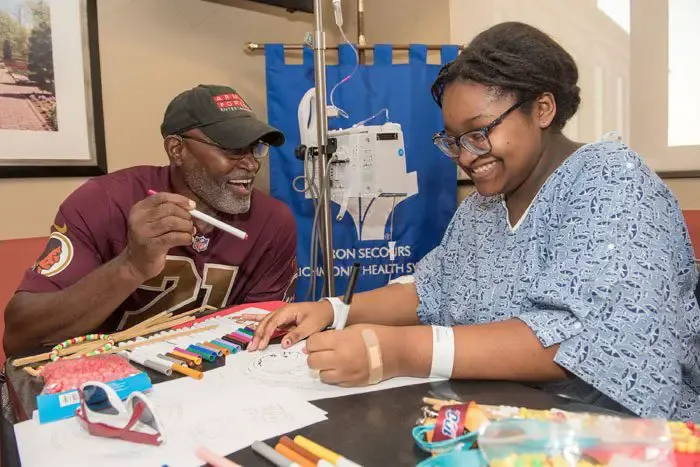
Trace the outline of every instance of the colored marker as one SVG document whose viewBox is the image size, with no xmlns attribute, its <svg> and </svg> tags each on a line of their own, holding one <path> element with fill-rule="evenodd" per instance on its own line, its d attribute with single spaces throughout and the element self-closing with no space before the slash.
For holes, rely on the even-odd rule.
<svg viewBox="0 0 700 467">
<path fill-rule="evenodd" d="M 278 467 L 302 467 L 296 463 L 289 460 L 265 443 L 260 441 L 255 441 L 250 447 L 258 454 L 263 457 L 271 463 Z"/>
<path fill-rule="evenodd" d="M 242 339 L 244 339 L 247 343 L 252 341 L 252 336 L 249 335 L 239 331 L 235 331 L 232 333 L 231 334 L 241 338 Z"/>
<path fill-rule="evenodd" d="M 247 233 L 241 230 L 227 224 L 213 217 L 199 211 L 195 209 L 189 211 L 191 216 L 206 222 L 243 240 L 246 240 L 248 237 Z M 150 188 L 147 193 L 152 196 L 158 193 Z"/>
<path fill-rule="evenodd" d="M 177 347 L 170 352 L 183 358 L 185 358 L 191 361 L 196 365 L 200 365 L 202 362 L 201 356 L 192 353 Z"/>
<path fill-rule="evenodd" d="M 191 377 L 200 381 L 203 377 L 203 373 L 199 371 L 180 364 L 173 364 L 171 367 L 172 370 L 177 372 Z"/>
<path fill-rule="evenodd" d="M 128 359 L 157 372 L 162 374 L 166 376 L 171 376 L 172 372 L 170 368 L 170 363 L 161 360 L 157 358 L 149 357 L 140 353 L 136 354 L 132 352 L 128 352 Z"/>
<path fill-rule="evenodd" d="M 355 463 L 332 451 L 300 435 L 294 437 L 294 442 L 315 455 L 338 467 L 361 467 L 359 464 Z"/>
<path fill-rule="evenodd" d="M 314 463 L 307 459 L 303 456 L 282 444 L 278 443 L 274 449 L 279 453 L 289 460 L 303 467 L 316 467 Z"/>
<path fill-rule="evenodd" d="M 165 354 L 158 354 L 157 356 L 162 359 L 171 362 L 171 363 L 189 367 L 190 368 L 195 367 L 194 363 L 183 358 L 182 359 Z"/>
<path fill-rule="evenodd" d="M 170 362 L 165 362 L 161 360 L 157 359 L 146 359 L 143 364 L 144 366 L 160 373 L 166 376 L 172 376 L 172 371 Z"/>
<path fill-rule="evenodd" d="M 196 359 L 201 359 L 201 356 L 192 352 L 187 350 L 180 347 L 175 347 L 174 350 L 181 353 L 185 355 L 188 355 Z M 201 363 L 201 360 L 198 362 Z"/>
<path fill-rule="evenodd" d="M 344 318 L 339 320 L 340 322 L 336 325 L 336 329 L 340 330 L 344 329 L 346 323 L 349 310 L 355 290 L 360 267 L 360 263 L 353 263 L 351 269 L 349 278 L 346 290 L 342 301 L 346 308 L 344 315 Z"/>
<path fill-rule="evenodd" d="M 221 339 L 227 342 L 234 344 L 240 345 L 241 343 L 239 340 L 232 336 L 227 334 L 227 335 L 222 336 Z"/>
<path fill-rule="evenodd" d="M 191 352 L 201 356 L 206 360 L 209 358 L 216 357 L 216 353 L 210 350 L 200 346 L 199 344 L 189 344 L 186 349 Z"/>
<path fill-rule="evenodd" d="M 192 344 L 189 344 L 187 349 L 192 348 L 192 352 L 198 353 L 199 352 L 203 352 L 210 355 L 214 357 L 218 357 L 218 352 L 213 350 L 206 347 L 200 343 L 196 343 Z"/>
<path fill-rule="evenodd" d="M 245 348 L 245 343 L 243 343 L 231 337 L 226 335 L 227 336 L 222 336 L 221 339 L 232 344 L 232 345 L 236 345 L 242 348 Z"/>
<path fill-rule="evenodd" d="M 214 345 L 209 342 L 201 342 L 196 344 L 198 346 L 212 351 L 215 352 L 218 357 L 225 356 L 223 355 L 228 355 L 228 351 L 225 349 L 223 349 Z"/>
<path fill-rule="evenodd" d="M 173 355 L 184 360 L 182 364 L 186 364 L 186 366 L 192 367 L 196 367 L 201 365 L 201 357 L 198 357 L 200 361 L 200 364 L 197 364 L 193 357 L 188 356 L 190 355 L 181 354 L 181 353 L 174 350 L 170 353 Z"/>
<path fill-rule="evenodd" d="M 216 356 L 212 353 L 204 350 L 200 350 L 191 345 L 189 346 L 188 346 L 187 350 L 192 352 L 202 357 L 203 361 L 207 361 L 212 362 L 216 360 Z"/>
<path fill-rule="evenodd" d="M 245 344 L 248 344 L 252 339 L 248 336 L 239 333 L 235 331 L 227 335 L 230 337 L 239 341 Z"/>
<path fill-rule="evenodd" d="M 213 362 L 217 359 L 217 354 L 207 349 L 191 344 L 187 348 L 188 351 L 192 352 L 201 356 L 205 360 Z"/>
<path fill-rule="evenodd" d="M 238 331 L 248 335 L 252 337 L 253 335 L 254 337 L 254 331 L 246 327 L 247 328 L 239 328 Z"/>
<path fill-rule="evenodd" d="M 172 363 L 183 364 L 183 362 L 172 357 L 170 357 L 164 354 L 159 354 L 161 353 L 157 354 L 157 357 L 163 360 L 166 360 Z"/>
<path fill-rule="evenodd" d="M 229 348 L 222 345 L 217 344 L 216 341 L 210 341 L 206 343 L 208 347 L 212 349 L 216 349 L 222 354 L 227 357 L 231 352 Z"/>
<path fill-rule="evenodd" d="M 211 342 L 215 344 L 226 348 L 229 349 L 230 353 L 234 354 L 240 351 L 240 346 L 233 344 L 230 343 L 222 340 L 217 339 Z"/>
<path fill-rule="evenodd" d="M 312 463 L 313 466 L 320 467 L 333 467 L 330 463 L 313 454 L 307 450 L 300 446 L 295 443 L 292 439 L 287 436 L 283 436 L 279 439 L 278 443 L 283 445 L 300 455 Z"/>
<path fill-rule="evenodd" d="M 170 352 L 168 352 L 164 355 L 173 361 L 173 363 L 176 363 L 188 366 L 188 367 L 192 367 L 196 365 L 193 361 L 181 356 L 175 354 Z"/>
<path fill-rule="evenodd" d="M 208 449 L 201 446 L 196 448 L 195 455 L 200 459 L 205 462 L 212 467 L 241 467 L 240 465 L 235 463 L 228 459 L 220 456 L 216 454 Z"/>
</svg>

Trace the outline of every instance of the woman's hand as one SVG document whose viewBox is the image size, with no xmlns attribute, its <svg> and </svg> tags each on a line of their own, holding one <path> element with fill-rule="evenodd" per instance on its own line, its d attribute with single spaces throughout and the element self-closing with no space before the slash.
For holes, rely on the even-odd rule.
<svg viewBox="0 0 700 467">
<path fill-rule="evenodd" d="M 340 331 L 332 330 L 312 335 L 307 339 L 304 351 L 308 354 L 308 364 L 310 368 L 319 371 L 321 380 L 326 383 L 347 387 L 369 385 L 370 367 L 367 347 L 362 334 L 363 329 L 370 329 L 374 331 L 377 337 L 381 351 L 383 366 L 382 381 L 400 375 L 399 364 L 401 353 L 401 343 L 399 333 L 401 328 L 385 326 L 369 325 L 354 325 Z"/>
<path fill-rule="evenodd" d="M 251 351 L 265 349 L 269 343 L 271 337 L 277 328 L 287 327 L 287 332 L 281 343 L 282 348 L 287 348 L 305 338 L 326 328 L 333 323 L 333 310 L 331 305 L 326 299 L 319 302 L 306 302 L 290 304 L 266 315 L 254 314 L 242 314 L 243 319 L 259 321 L 252 341 L 247 348 Z"/>
</svg>

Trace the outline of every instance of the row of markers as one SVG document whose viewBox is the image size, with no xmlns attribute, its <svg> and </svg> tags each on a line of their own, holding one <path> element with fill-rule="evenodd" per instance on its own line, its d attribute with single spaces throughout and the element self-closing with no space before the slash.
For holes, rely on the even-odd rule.
<svg viewBox="0 0 700 467">
<path fill-rule="evenodd" d="M 248 344 L 252 341 L 255 329 L 250 326 L 247 326 L 220 337 L 207 341 L 198 341 L 190 345 L 185 349 L 176 346 L 172 352 L 179 353 L 181 357 L 200 357 L 205 360 L 212 362 L 218 357 L 227 356 L 238 352 L 247 348 Z"/>
<path fill-rule="evenodd" d="M 130 350 L 127 355 L 129 360 L 151 369 L 169 377 L 175 371 L 200 380 L 203 376 L 200 366 L 203 361 L 213 362 L 218 358 L 227 356 L 245 350 L 254 337 L 255 329 L 252 324 L 241 328 L 234 320 L 223 318 L 213 318 L 195 325 L 192 329 L 217 324 L 216 328 L 211 330 L 198 332 L 191 335 L 180 335 L 171 339 L 157 342 Z M 150 337 L 160 337 L 175 331 L 166 331 Z M 147 338 L 137 338 L 136 342 L 147 340 Z M 222 331 L 227 333 L 221 335 Z"/>
</svg>

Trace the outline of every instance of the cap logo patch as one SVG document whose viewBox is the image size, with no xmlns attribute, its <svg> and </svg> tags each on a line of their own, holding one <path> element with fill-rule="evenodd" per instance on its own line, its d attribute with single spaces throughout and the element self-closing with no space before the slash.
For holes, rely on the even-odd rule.
<svg viewBox="0 0 700 467">
<path fill-rule="evenodd" d="M 214 96 L 213 98 L 219 109 L 224 112 L 229 111 L 242 110 L 252 112 L 249 106 L 245 102 L 238 94 L 234 93 L 227 93 Z"/>
</svg>

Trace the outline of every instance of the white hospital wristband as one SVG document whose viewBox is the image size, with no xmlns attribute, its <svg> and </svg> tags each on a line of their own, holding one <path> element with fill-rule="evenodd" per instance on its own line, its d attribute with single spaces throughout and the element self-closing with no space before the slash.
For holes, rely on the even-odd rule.
<svg viewBox="0 0 700 467">
<path fill-rule="evenodd" d="M 396 278 L 389 281 L 389 284 L 411 284 L 415 283 L 415 277 L 412 275 L 405 275 Z"/>
<path fill-rule="evenodd" d="M 453 370 L 455 348 L 454 341 L 454 333 L 452 327 L 432 326 L 433 340 L 433 350 L 430 377 L 438 377 L 451 378 Z"/>
<path fill-rule="evenodd" d="M 331 328 L 335 329 L 340 330 L 344 329 L 349 314 L 350 306 L 345 304 L 340 298 L 336 297 L 325 297 L 324 300 L 327 300 L 331 304 L 333 311 L 334 318 L 332 323 Z"/>
</svg>

